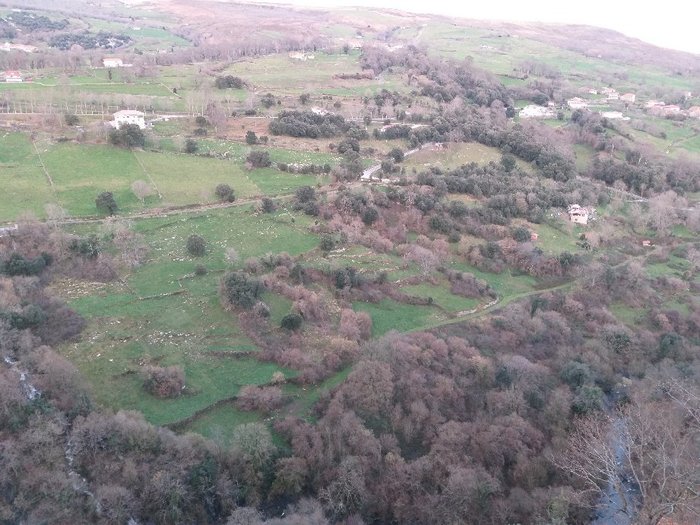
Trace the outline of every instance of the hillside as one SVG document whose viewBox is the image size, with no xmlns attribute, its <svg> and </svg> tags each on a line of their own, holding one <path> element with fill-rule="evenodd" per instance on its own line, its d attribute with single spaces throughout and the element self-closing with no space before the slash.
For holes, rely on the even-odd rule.
<svg viewBox="0 0 700 525">
<path fill-rule="evenodd" d="M 700 509 L 699 447 L 700 249 L 700 56 L 657 48 L 600 28 L 473 21 L 379 9 L 341 8 L 330 11 L 206 0 L 81 1 L 5 1 L 0 14 L 0 169 L 0 523 L 425 524 L 573 524 L 693 522 Z"/>
</svg>

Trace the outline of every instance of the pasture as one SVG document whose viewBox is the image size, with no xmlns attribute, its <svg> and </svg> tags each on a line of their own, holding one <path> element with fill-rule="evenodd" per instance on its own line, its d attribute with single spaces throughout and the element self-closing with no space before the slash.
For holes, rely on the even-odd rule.
<svg viewBox="0 0 700 525">
<path fill-rule="evenodd" d="M 137 213 L 149 208 L 216 203 L 217 199 L 213 192 L 219 183 L 229 184 L 233 188 L 238 199 L 243 199 L 290 194 L 299 186 L 323 184 L 329 180 L 326 175 L 305 175 L 283 172 L 270 168 L 250 170 L 245 167 L 245 158 L 251 147 L 233 143 L 224 143 L 232 155 L 228 158 L 216 158 L 183 154 L 173 151 L 159 151 L 129 150 L 106 145 L 36 140 L 36 148 L 27 134 L 7 133 L 0 137 L 0 179 L 8 190 L 0 194 L 0 221 L 13 221 L 24 211 L 30 211 L 39 217 L 45 217 L 45 204 L 54 203 L 64 208 L 70 217 L 96 216 L 95 199 L 100 192 L 109 191 L 113 193 L 121 214 Z M 270 149 L 271 158 L 291 163 L 336 163 L 338 158 L 327 154 L 276 149 Z M 131 183 L 141 179 L 157 190 L 142 203 L 131 190 Z M 211 151 L 205 142 L 201 149 Z"/>
<path fill-rule="evenodd" d="M 293 219 L 284 212 L 272 215 L 257 215 L 251 206 L 239 206 L 202 215 L 195 214 L 179 217 L 138 221 L 135 226 L 151 248 L 148 262 L 127 275 L 123 283 L 82 289 L 73 282 L 58 283 L 55 290 L 69 298 L 70 305 L 87 318 L 89 323 L 80 341 L 63 347 L 62 352 L 77 365 L 93 385 L 100 385 L 93 393 L 100 403 L 116 408 L 141 410 L 153 423 L 168 424 L 185 419 L 219 401 L 234 396 L 242 385 L 268 383 L 274 372 L 280 370 L 289 378 L 293 372 L 268 363 L 262 363 L 253 358 L 257 349 L 239 329 L 236 316 L 223 309 L 218 298 L 218 282 L 227 265 L 223 257 L 227 248 L 235 248 L 243 261 L 249 257 L 284 251 L 296 255 L 314 248 L 319 240 L 307 231 L 308 221 L 303 215 Z M 186 376 L 186 394 L 176 399 L 164 401 L 143 393 L 139 369 L 144 364 L 183 365 Z M 207 255 L 194 259 L 185 252 L 185 240 L 192 232 L 201 235 L 207 240 Z M 194 276 L 194 267 L 202 263 L 209 271 L 205 276 Z M 81 227 L 76 231 L 87 232 L 95 228 Z"/>
<path fill-rule="evenodd" d="M 15 133 L 0 134 L 0 180 L 3 190 L 0 194 L 0 222 L 13 220 L 25 212 L 30 212 L 38 216 L 44 215 L 44 204 L 55 202 L 55 198 L 31 141 L 27 135 Z"/>
<path fill-rule="evenodd" d="M 406 158 L 403 164 L 407 169 L 415 167 L 419 171 L 431 166 L 435 166 L 448 170 L 457 168 L 472 162 L 479 164 L 486 164 L 490 162 L 499 162 L 501 158 L 502 154 L 497 148 L 483 145 L 475 142 L 469 143 L 448 143 L 445 148 L 438 149 L 431 147 L 425 148 Z M 519 165 L 527 165 L 527 164 L 519 160 Z"/>
</svg>

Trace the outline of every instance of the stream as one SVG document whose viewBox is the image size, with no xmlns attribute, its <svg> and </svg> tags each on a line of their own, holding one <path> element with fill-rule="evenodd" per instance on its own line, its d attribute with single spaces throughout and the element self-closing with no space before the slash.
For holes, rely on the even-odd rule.
<svg viewBox="0 0 700 525">
<path fill-rule="evenodd" d="M 615 400 L 608 396 L 605 401 L 605 410 L 613 419 L 610 431 L 610 440 L 613 447 L 616 467 L 616 473 L 613 479 L 609 479 L 600 498 L 591 525 L 633 525 L 639 501 L 639 489 L 627 473 L 626 460 L 626 447 L 625 443 L 626 425 L 624 418 L 614 412 Z"/>
<path fill-rule="evenodd" d="M 95 507 L 95 510 L 99 516 L 101 510 L 100 503 L 96 499 L 93 493 L 88 490 L 88 485 L 87 480 L 78 474 L 74 468 L 75 453 L 73 442 L 69 439 L 66 444 L 64 454 L 68 468 L 68 478 L 70 479 L 73 490 L 88 497 Z M 33 401 L 41 397 L 41 391 L 29 382 L 29 374 L 25 371 L 19 368 L 19 362 L 14 360 L 7 356 L 3 356 L 3 360 L 11 370 L 18 374 L 20 384 L 27 400 Z M 66 433 L 70 432 L 67 428 Z"/>
</svg>

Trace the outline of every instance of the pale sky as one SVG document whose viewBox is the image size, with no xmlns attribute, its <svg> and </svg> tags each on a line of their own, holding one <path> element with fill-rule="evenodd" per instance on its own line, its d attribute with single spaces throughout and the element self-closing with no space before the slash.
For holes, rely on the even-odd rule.
<svg viewBox="0 0 700 525">
<path fill-rule="evenodd" d="M 656 45 L 700 54 L 700 3 L 696 0 L 666 0 L 662 2 L 647 0 L 590 0 L 575 2 L 544 0 L 479 0 L 475 2 L 465 2 L 441 0 L 281 0 L 275 3 L 325 7 L 350 6 L 385 7 L 420 13 L 430 13 L 468 18 L 582 24 L 609 28 Z"/>
</svg>

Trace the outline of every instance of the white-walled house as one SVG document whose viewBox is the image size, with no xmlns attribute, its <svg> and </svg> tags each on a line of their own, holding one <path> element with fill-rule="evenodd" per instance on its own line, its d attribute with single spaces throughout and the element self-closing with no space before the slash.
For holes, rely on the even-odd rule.
<svg viewBox="0 0 700 525">
<path fill-rule="evenodd" d="M 143 112 L 135 110 L 121 110 L 113 114 L 114 119 L 111 123 L 112 127 L 118 128 L 123 125 L 128 124 L 133 124 L 137 125 L 142 129 L 146 128 L 145 120 L 145 116 Z"/>
<path fill-rule="evenodd" d="M 5 82 L 10 83 L 19 83 L 23 82 L 23 78 L 20 71 L 12 70 L 6 70 L 3 74 Z"/>
<path fill-rule="evenodd" d="M 108 68 L 113 68 L 124 67 L 125 63 L 124 65 L 122 58 L 111 57 L 109 58 L 103 58 L 102 63 L 103 61 L 103 67 Z"/>
</svg>

